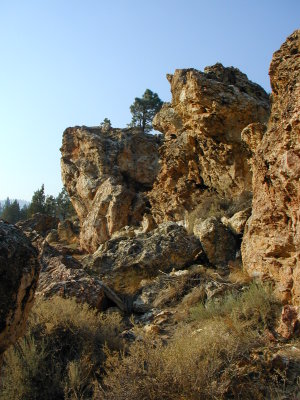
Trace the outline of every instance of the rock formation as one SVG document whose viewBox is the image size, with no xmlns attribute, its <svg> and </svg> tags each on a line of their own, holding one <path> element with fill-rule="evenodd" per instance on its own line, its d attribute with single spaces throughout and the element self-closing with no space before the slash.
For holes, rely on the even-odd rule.
<svg viewBox="0 0 300 400">
<path fill-rule="evenodd" d="M 267 121 L 269 114 L 269 101 L 267 93 L 258 85 L 249 81 L 246 75 L 233 67 L 225 68 L 219 63 L 211 67 L 207 67 L 203 72 L 192 69 L 176 70 L 174 75 L 166 75 L 171 85 L 172 103 L 164 105 L 160 112 L 155 116 L 153 123 L 154 128 L 164 133 L 165 138 L 164 145 L 160 148 L 161 162 L 161 169 L 153 188 L 149 195 L 153 214 L 158 223 L 168 220 L 183 220 L 186 213 L 194 209 L 200 201 L 203 192 L 208 191 L 229 199 L 238 197 L 247 192 L 251 192 L 251 173 L 248 161 L 250 152 L 243 143 L 241 139 L 241 132 L 248 124 Z"/>
<path fill-rule="evenodd" d="M 119 308 L 125 311 L 125 307 L 120 298 L 96 277 L 91 276 L 83 269 L 81 264 L 75 259 L 68 255 L 63 254 L 48 244 L 46 240 L 38 243 L 39 251 L 39 260 L 42 267 L 38 287 L 36 292 L 38 296 L 49 298 L 56 295 L 65 298 L 75 297 L 78 302 L 86 303 L 95 308 L 102 311 L 106 309 L 111 303 L 118 305 Z"/>
<path fill-rule="evenodd" d="M 112 234 L 127 225 L 138 225 L 147 209 L 149 204 L 146 193 L 152 186 L 158 172 L 158 152 L 159 140 L 157 136 L 143 134 L 139 129 L 106 129 L 99 127 L 90 128 L 84 127 L 67 128 L 63 136 L 61 167 L 63 181 L 69 193 L 73 205 L 79 217 L 81 226 L 81 235 L 80 242 L 82 247 L 90 252 L 95 251 L 100 244 L 108 240 Z"/>
<path fill-rule="evenodd" d="M 267 131 L 258 145 L 253 160 L 253 211 L 245 231 L 242 247 L 243 264 L 247 271 L 253 276 L 269 278 L 276 282 L 277 292 L 284 301 L 292 300 L 294 304 L 300 304 L 300 190 L 300 123 L 300 67 L 300 30 L 293 33 L 273 56 L 269 71 L 271 80 L 272 92 L 272 104 L 271 115 Z"/>
<path fill-rule="evenodd" d="M 39 273 L 39 265 L 37 259 L 37 254 L 30 242 L 20 230 L 14 226 L 3 221 L 0 221 L 0 316 L 0 357 L 10 344 L 14 343 L 23 332 L 25 328 L 25 323 L 29 312 L 33 303 L 34 294 L 37 284 Z"/>
<path fill-rule="evenodd" d="M 99 276 L 113 288 L 117 293 L 125 295 L 129 294 L 132 295 L 137 290 L 142 279 L 156 277 L 161 271 L 167 272 L 173 269 L 182 269 L 190 265 L 198 259 L 204 256 L 202 248 L 198 239 L 192 235 L 188 235 L 185 229 L 177 224 L 172 222 L 168 222 L 160 225 L 159 227 L 148 233 L 142 233 L 132 238 L 125 239 L 121 237 L 109 240 L 98 249 L 93 255 L 89 265 L 93 270 L 97 270 Z"/>
</svg>

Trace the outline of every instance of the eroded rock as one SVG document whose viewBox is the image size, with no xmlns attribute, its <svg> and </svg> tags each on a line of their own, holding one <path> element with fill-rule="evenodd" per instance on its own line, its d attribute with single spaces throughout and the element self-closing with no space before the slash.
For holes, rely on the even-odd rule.
<svg viewBox="0 0 300 400">
<path fill-rule="evenodd" d="M 154 277 L 158 275 L 160 271 L 169 271 L 173 269 L 182 269 L 204 254 L 200 242 L 196 237 L 189 235 L 183 227 L 171 222 L 162 224 L 154 230 L 148 233 L 140 234 L 135 237 L 126 239 L 112 239 L 103 244 L 93 256 L 90 262 L 90 267 L 98 272 L 100 277 L 118 293 L 133 295 L 138 289 L 142 279 Z"/>
<path fill-rule="evenodd" d="M 108 240 L 112 234 L 127 225 L 138 225 L 148 208 L 148 203 L 146 192 L 151 188 L 159 170 L 158 157 L 159 140 L 157 136 L 143 134 L 139 129 L 108 129 L 80 127 L 66 129 L 63 136 L 61 166 L 63 182 L 70 196 L 71 200 L 80 220 L 81 227 L 80 244 L 87 251 L 94 252 L 100 244 Z"/>
<path fill-rule="evenodd" d="M 251 154 L 246 145 L 242 142 L 241 135 L 242 130 L 251 123 L 263 123 L 267 121 L 269 116 L 269 99 L 267 93 L 258 85 L 248 80 L 247 76 L 234 67 L 224 68 L 220 63 L 207 68 L 202 72 L 192 69 L 176 70 L 174 74 L 167 77 L 171 85 L 172 103 L 164 105 L 153 121 L 154 128 L 164 133 L 165 140 L 163 145 L 160 149 L 161 161 L 161 170 L 149 195 L 153 214 L 157 222 L 169 220 L 183 220 L 187 212 L 191 211 L 199 204 L 202 194 L 207 191 L 228 199 L 235 199 L 252 190 L 251 181 L 252 176 L 248 160 Z"/>
<path fill-rule="evenodd" d="M 295 305 L 300 305 L 300 182 L 300 123 L 300 62 L 300 31 L 296 30 L 273 56 L 269 71 L 271 80 L 272 92 L 272 108 L 268 129 L 257 148 L 252 162 L 253 174 L 253 211 L 246 227 L 242 245 L 243 264 L 250 275 L 270 278 L 276 283 L 277 293 L 283 301 L 292 301 Z"/>
<path fill-rule="evenodd" d="M 37 259 L 37 252 L 32 246 L 30 242 L 19 228 L 0 220 L 0 318 L 0 359 L 2 353 L 6 350 L 8 346 L 14 343 L 25 330 L 25 323 L 34 300 L 34 295 L 38 280 L 40 268 Z"/>
<path fill-rule="evenodd" d="M 194 226 L 194 235 L 199 238 L 204 251 L 210 263 L 216 266 L 225 266 L 230 260 L 234 260 L 236 256 L 236 252 L 238 248 L 236 240 L 234 236 L 227 227 L 223 225 L 221 221 L 214 217 L 211 217 L 204 220 L 202 219 L 196 220 Z"/>
</svg>

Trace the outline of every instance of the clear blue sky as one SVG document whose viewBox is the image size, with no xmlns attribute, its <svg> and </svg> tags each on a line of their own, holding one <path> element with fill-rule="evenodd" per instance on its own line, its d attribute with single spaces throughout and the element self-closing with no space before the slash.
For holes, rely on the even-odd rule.
<svg viewBox="0 0 300 400">
<path fill-rule="evenodd" d="M 60 175 L 60 149 L 63 130 L 68 126 L 81 125 L 97 125 L 106 117 L 110 119 L 114 127 L 124 127 L 131 119 L 129 108 L 135 97 L 142 95 L 147 87 L 156 92 L 165 101 L 170 100 L 169 85 L 165 77 L 166 73 L 172 73 L 177 68 L 195 68 L 203 70 L 205 66 L 220 62 L 226 66 L 237 66 L 252 80 L 260 84 L 269 91 L 268 69 L 272 54 L 300 24 L 300 0 L 292 0 L 125 0 L 0 0 L 0 58 L 1 62 L 0 85 L 0 198 L 21 198 L 30 200 L 34 191 L 44 183 L 47 194 L 57 195 L 62 186 Z"/>
</svg>

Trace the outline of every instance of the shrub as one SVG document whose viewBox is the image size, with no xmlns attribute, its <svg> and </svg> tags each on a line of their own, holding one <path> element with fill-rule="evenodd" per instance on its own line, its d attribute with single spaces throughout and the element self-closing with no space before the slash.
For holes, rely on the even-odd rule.
<svg viewBox="0 0 300 400">
<path fill-rule="evenodd" d="M 243 293 L 233 293 L 225 297 L 224 301 L 209 301 L 205 307 L 202 303 L 192 309 L 189 324 L 182 324 L 176 331 L 175 335 L 166 345 L 160 340 L 153 341 L 146 337 L 141 341 L 135 342 L 129 350 L 129 354 L 110 353 L 105 364 L 106 374 L 101 391 L 97 398 L 108 400 L 152 400 L 156 399 L 173 400 L 220 399 L 224 398 L 263 399 L 265 395 L 273 390 L 273 382 L 268 382 L 269 377 L 264 375 L 264 369 L 259 365 L 250 365 L 250 354 L 256 348 L 263 345 L 264 338 L 260 331 L 269 324 L 279 309 L 268 287 L 253 284 Z"/>
<path fill-rule="evenodd" d="M 26 336 L 19 340 L 17 344 L 6 353 L 4 363 L 0 394 L 0 400 L 71 399 L 90 399 L 93 392 L 93 382 L 99 376 L 105 356 L 103 348 L 105 344 L 116 351 L 122 347 L 118 338 L 121 328 L 120 318 L 115 315 L 104 316 L 91 309 L 86 305 L 76 303 L 75 299 L 64 299 L 56 297 L 49 300 L 37 302 L 30 317 Z"/>
</svg>

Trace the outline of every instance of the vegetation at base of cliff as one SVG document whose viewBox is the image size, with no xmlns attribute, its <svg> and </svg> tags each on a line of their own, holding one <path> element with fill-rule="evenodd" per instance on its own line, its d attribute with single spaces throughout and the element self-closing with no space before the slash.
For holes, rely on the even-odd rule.
<svg viewBox="0 0 300 400">
<path fill-rule="evenodd" d="M 179 322 L 173 335 L 166 343 L 158 336 L 147 336 L 141 328 L 136 327 L 138 340 L 126 346 L 119 336 L 123 328 L 119 315 L 99 313 L 75 301 L 58 298 L 40 301 L 35 305 L 28 324 L 27 335 L 6 353 L 0 393 L 0 400 L 70 399 L 95 400 L 149 400 L 243 399 L 289 399 L 300 387 L 289 385 L 288 371 L 272 365 L 272 343 L 268 340 L 266 332 L 272 331 L 274 322 L 278 317 L 280 306 L 273 296 L 270 287 L 252 283 L 243 291 L 229 292 L 223 297 L 199 303 L 190 308 L 185 320 Z"/>
<path fill-rule="evenodd" d="M 67 192 L 65 188 L 63 188 L 56 198 L 51 195 L 45 195 L 44 185 L 42 185 L 40 189 L 36 190 L 33 195 L 31 201 L 28 206 L 24 205 L 21 209 L 17 200 L 11 201 L 8 197 L 6 200 L 3 207 L 0 207 L 0 218 L 14 224 L 21 220 L 25 220 L 31 217 L 36 213 L 39 213 L 52 216 L 64 220 L 68 218 L 72 218 L 76 214 Z"/>
<path fill-rule="evenodd" d="M 118 315 L 102 315 L 91 309 L 86 305 L 76 303 L 75 299 L 64 299 L 55 297 L 50 300 L 37 301 L 29 319 L 27 332 L 26 336 L 18 341 L 16 345 L 5 353 L 5 359 L 0 390 L 0 400 L 14 400 L 87 399 L 92 397 L 94 383 L 99 378 L 102 364 L 105 358 L 104 347 L 108 345 L 109 349 L 121 350 L 121 343 L 117 336 L 123 328 Z"/>
<path fill-rule="evenodd" d="M 111 352 L 106 361 L 105 366 L 107 373 L 98 399 L 113 400 L 140 400 L 144 399 L 187 400 L 232 398 L 237 399 L 251 399 L 276 398 L 276 394 L 284 391 L 280 374 L 266 370 L 265 360 L 254 360 L 255 353 L 266 346 L 265 330 L 271 329 L 280 307 L 273 297 L 268 287 L 252 284 L 245 292 L 228 294 L 225 298 L 213 300 L 207 303 L 207 308 L 202 302 L 192 308 L 187 321 L 179 326 L 171 341 L 166 345 L 160 340 L 146 339 L 132 344 L 128 355 Z"/>
</svg>

